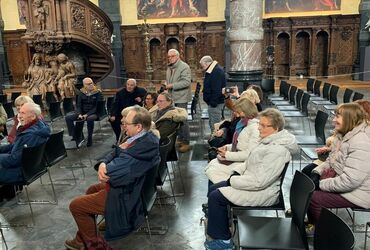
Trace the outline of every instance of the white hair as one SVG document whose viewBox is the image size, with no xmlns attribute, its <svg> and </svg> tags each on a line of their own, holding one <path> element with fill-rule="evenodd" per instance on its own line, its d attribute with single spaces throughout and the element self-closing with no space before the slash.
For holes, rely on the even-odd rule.
<svg viewBox="0 0 370 250">
<path fill-rule="evenodd" d="M 23 106 L 29 107 L 30 111 L 38 117 L 41 115 L 41 108 L 38 104 L 30 102 L 26 103 Z"/>
<path fill-rule="evenodd" d="M 136 80 L 132 78 L 130 78 L 126 81 L 129 82 L 130 81 L 134 82 L 135 86 L 137 84 Z"/>
<path fill-rule="evenodd" d="M 167 52 L 169 53 L 173 53 L 177 56 L 179 56 L 179 51 L 175 49 L 171 49 Z"/>
<path fill-rule="evenodd" d="M 213 61 L 212 57 L 208 55 L 204 56 L 200 59 L 200 64 L 203 64 L 210 65 Z"/>
</svg>

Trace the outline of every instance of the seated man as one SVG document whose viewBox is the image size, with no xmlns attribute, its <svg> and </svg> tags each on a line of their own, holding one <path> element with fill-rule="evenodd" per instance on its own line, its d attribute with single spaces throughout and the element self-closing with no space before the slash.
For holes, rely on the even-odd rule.
<svg viewBox="0 0 370 250">
<path fill-rule="evenodd" d="M 102 96 L 101 92 L 94 84 L 92 78 L 83 78 L 83 88 L 81 89 L 77 99 L 77 111 L 65 117 L 69 135 L 72 136 L 72 140 L 76 140 L 76 146 L 81 142 L 82 138 L 76 138 L 80 135 L 75 135 L 75 131 L 74 121 L 78 120 L 83 121 L 87 121 L 88 138 L 87 145 L 88 147 L 92 146 L 92 137 L 94 126 L 94 121 L 98 119 L 97 112 L 97 104 L 99 100 L 102 100 Z"/>
<path fill-rule="evenodd" d="M 109 240 L 125 236 L 140 226 L 144 219 L 142 204 L 140 195 L 146 172 L 160 163 L 159 140 L 153 133 L 149 132 L 151 125 L 151 120 L 150 115 L 146 109 L 141 107 L 132 107 L 125 119 L 121 121 L 125 127 L 128 138 L 126 142 L 116 147 L 115 154 L 109 154 L 105 160 L 98 164 L 98 177 L 101 183 L 89 187 L 85 195 L 80 196 L 74 199 L 70 205 L 70 210 L 78 226 L 78 231 L 74 239 L 70 240 L 66 240 L 65 245 L 68 249 L 84 249 L 85 246 L 96 238 L 95 215 L 104 215 L 106 225 L 105 238 Z"/>
<path fill-rule="evenodd" d="M 50 129 L 43 121 L 39 119 L 41 112 L 40 106 L 34 103 L 25 103 L 21 108 L 18 115 L 21 126 L 17 130 L 17 135 L 13 144 L 4 145 L 0 147 L 0 184 L 12 183 L 21 181 L 23 180 L 21 160 L 22 158 L 22 152 L 24 145 L 31 147 L 37 146 L 47 141 L 50 135 Z"/>
</svg>

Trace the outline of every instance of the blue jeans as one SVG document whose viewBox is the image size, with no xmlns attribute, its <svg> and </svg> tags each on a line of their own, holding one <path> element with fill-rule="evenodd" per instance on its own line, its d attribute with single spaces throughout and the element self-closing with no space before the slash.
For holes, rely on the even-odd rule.
<svg viewBox="0 0 370 250">
<path fill-rule="evenodd" d="M 228 206 L 233 204 L 222 195 L 218 188 L 227 186 L 226 181 L 222 181 L 213 185 L 209 187 L 208 198 L 208 217 L 207 234 L 214 239 L 229 240 L 231 237 L 231 233 L 229 229 L 229 225 Z"/>
<path fill-rule="evenodd" d="M 211 131 L 212 134 L 214 130 L 214 124 L 220 122 L 222 118 L 222 109 L 224 104 L 219 104 L 215 107 L 213 107 L 209 105 L 208 106 L 209 124 Z"/>
</svg>

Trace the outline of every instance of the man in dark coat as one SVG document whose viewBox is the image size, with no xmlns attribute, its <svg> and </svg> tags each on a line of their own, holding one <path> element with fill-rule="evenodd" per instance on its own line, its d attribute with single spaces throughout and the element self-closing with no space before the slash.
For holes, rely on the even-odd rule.
<svg viewBox="0 0 370 250">
<path fill-rule="evenodd" d="M 135 79 L 128 79 L 126 83 L 126 87 L 118 91 L 115 96 L 115 100 L 112 107 L 111 114 L 109 120 L 111 124 L 113 130 L 116 136 L 116 141 L 118 141 L 121 131 L 120 122 L 122 118 L 121 111 L 125 108 L 131 106 L 137 105 L 142 106 L 143 101 L 146 94 L 147 93 L 145 89 L 137 86 Z"/>
<path fill-rule="evenodd" d="M 4 145 L 0 147 L 0 184 L 19 182 L 23 180 L 22 169 L 22 153 L 24 145 L 31 147 L 37 146 L 46 142 L 50 135 L 50 129 L 43 121 L 39 119 L 41 112 L 40 106 L 34 103 L 25 103 L 21 108 L 18 115 L 21 126 L 17 130 L 16 138 L 13 144 Z"/>
<path fill-rule="evenodd" d="M 126 134 L 130 137 L 127 141 L 116 147 L 114 154 L 108 155 L 106 159 L 98 163 L 98 178 L 102 183 L 90 186 L 85 195 L 80 196 L 74 199 L 70 205 L 70 210 L 78 226 L 78 231 L 75 238 L 65 242 L 66 249 L 84 249 L 88 242 L 93 241 L 96 236 L 95 219 L 94 215 L 100 214 L 105 216 L 105 223 L 106 227 L 105 238 L 109 240 L 116 239 L 125 236 L 139 227 L 144 220 L 143 209 L 140 194 L 145 177 L 146 172 L 159 164 L 160 159 L 159 146 L 159 139 L 153 134 L 149 130 L 151 126 L 151 118 L 149 113 L 145 108 L 139 107 L 133 107 L 122 121 L 126 129 Z"/>
<path fill-rule="evenodd" d="M 226 84 L 226 79 L 224 71 L 220 65 L 209 56 L 205 56 L 201 58 L 200 63 L 202 67 L 205 72 L 203 92 L 203 100 L 207 103 L 208 107 L 209 121 L 209 125 L 212 133 L 214 130 L 214 124 L 221 121 L 223 104 L 224 104 L 224 96 L 222 93 L 222 88 L 224 88 Z"/>
</svg>

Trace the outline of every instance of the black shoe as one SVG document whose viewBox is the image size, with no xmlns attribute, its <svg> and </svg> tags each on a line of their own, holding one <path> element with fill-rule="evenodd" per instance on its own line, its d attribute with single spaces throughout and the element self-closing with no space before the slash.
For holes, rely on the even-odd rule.
<svg viewBox="0 0 370 250">
<path fill-rule="evenodd" d="M 82 139 L 79 141 L 76 140 L 76 147 L 79 148 L 83 145 L 84 141 L 84 139 Z"/>
<path fill-rule="evenodd" d="M 204 214 L 205 218 L 208 218 L 208 203 L 203 203 L 202 206 L 202 210 Z"/>
<path fill-rule="evenodd" d="M 87 145 L 87 147 L 91 147 L 93 145 L 92 140 L 88 140 Z"/>
</svg>

